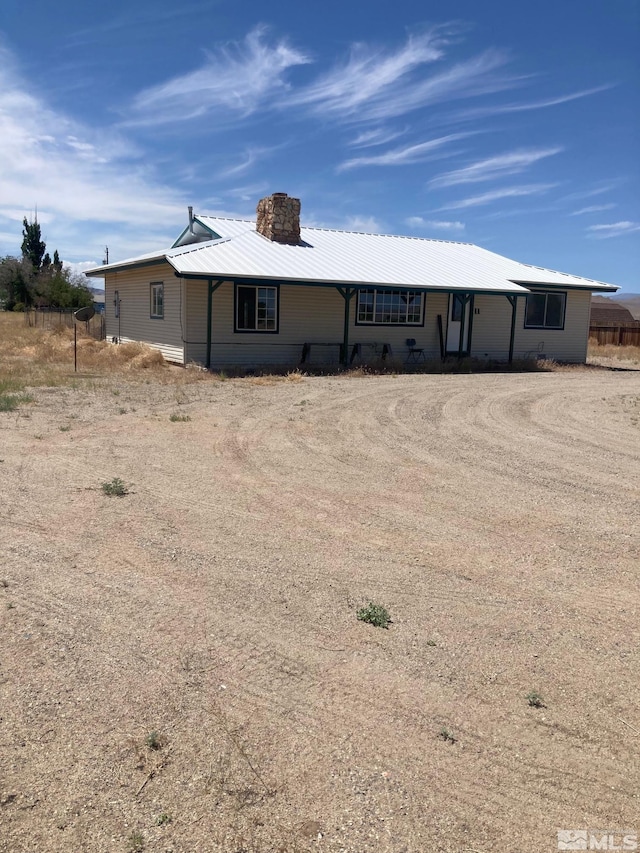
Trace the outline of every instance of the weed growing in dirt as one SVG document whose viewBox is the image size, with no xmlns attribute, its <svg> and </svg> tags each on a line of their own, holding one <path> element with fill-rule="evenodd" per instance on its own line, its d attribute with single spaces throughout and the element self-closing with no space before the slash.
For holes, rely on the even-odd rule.
<svg viewBox="0 0 640 853">
<path fill-rule="evenodd" d="M 124 482 L 119 478 L 113 478 L 111 481 L 102 483 L 102 490 L 105 495 L 121 497 L 128 494 L 128 490 Z"/>
<path fill-rule="evenodd" d="M 160 735 L 156 730 L 152 730 L 147 736 L 145 740 L 147 747 L 153 750 L 157 750 L 161 749 L 162 745 L 162 739 Z"/>
<path fill-rule="evenodd" d="M 546 707 L 543 697 L 536 691 L 532 691 L 526 696 L 529 706 L 537 708 L 541 708 Z"/>
<path fill-rule="evenodd" d="M 426 645 L 430 647 L 437 647 L 437 643 L 435 640 L 431 639 L 430 639 L 426 641 Z"/>
<path fill-rule="evenodd" d="M 124 415 L 127 414 L 127 409 L 123 407 L 120 407 L 119 409 L 119 413 L 120 415 Z"/>
<path fill-rule="evenodd" d="M 156 820 L 156 826 L 162 826 L 168 824 L 172 822 L 172 818 L 169 814 L 162 812 Z"/>
<path fill-rule="evenodd" d="M 360 620 L 381 628 L 387 628 L 392 621 L 389 613 L 384 606 L 370 602 L 368 606 L 360 609 L 357 613 L 357 618 Z"/>
<path fill-rule="evenodd" d="M 172 422 L 187 422 L 191 421 L 191 417 L 188 415 L 183 415 L 172 413 L 169 419 Z"/>
<path fill-rule="evenodd" d="M 67 432 L 71 430 L 71 425 L 67 425 L 69 424 L 65 425 L 61 425 L 58 429 L 62 432 Z"/>
<path fill-rule="evenodd" d="M 454 744 L 457 740 L 456 736 L 448 728 L 444 727 L 439 731 L 439 737 L 448 743 Z"/>
<path fill-rule="evenodd" d="M 3 393 L 0 387 L 0 412 L 11 412 L 16 410 L 21 404 L 32 402 L 34 398 L 25 394 L 11 394 Z"/>
<path fill-rule="evenodd" d="M 139 832 L 135 831 L 131 833 L 128 839 L 128 848 L 131 853 L 141 853 L 144 849 L 145 845 L 145 841 L 144 836 Z"/>
</svg>

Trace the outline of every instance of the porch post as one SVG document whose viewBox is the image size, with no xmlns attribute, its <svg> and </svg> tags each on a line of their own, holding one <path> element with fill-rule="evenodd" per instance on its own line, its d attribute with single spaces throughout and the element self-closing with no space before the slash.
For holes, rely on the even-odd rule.
<svg viewBox="0 0 640 853">
<path fill-rule="evenodd" d="M 515 333 L 516 321 L 517 303 L 518 295 L 506 295 L 512 307 L 512 311 L 510 337 L 508 363 L 512 365 L 513 359 Z"/>
<path fill-rule="evenodd" d="M 342 349 L 342 362 L 345 369 L 349 364 L 349 355 L 348 351 L 349 345 L 349 333 L 350 311 L 350 306 L 351 300 L 356 291 L 355 288 L 345 288 L 337 287 L 337 289 L 342 296 L 345 304 L 344 317 L 343 342 Z"/>
<path fill-rule="evenodd" d="M 472 343 L 472 336 L 474 313 L 474 300 L 475 294 L 472 293 L 470 296 L 469 305 L 469 310 L 470 312 L 469 317 L 467 341 L 467 349 L 469 357 L 471 357 Z"/>
<path fill-rule="evenodd" d="M 458 358 L 461 359 L 464 351 L 464 340 L 465 336 L 464 334 L 466 314 L 466 309 L 468 298 L 468 294 L 464 293 L 462 296 L 461 317 L 460 322 L 459 347 L 458 352 Z"/>
</svg>

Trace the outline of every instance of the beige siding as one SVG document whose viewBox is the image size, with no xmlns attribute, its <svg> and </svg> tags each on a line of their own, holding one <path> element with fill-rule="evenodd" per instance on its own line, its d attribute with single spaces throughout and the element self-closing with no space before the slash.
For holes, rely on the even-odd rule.
<svg viewBox="0 0 640 853">
<path fill-rule="evenodd" d="M 339 348 L 344 332 L 344 299 L 335 288 L 281 285 L 280 293 L 279 333 L 234 333 L 234 284 L 225 281 L 212 295 L 212 338 L 211 363 L 213 367 L 273 365 L 293 366 L 299 363 L 304 342 L 334 345 L 312 347 L 307 364 L 338 364 Z M 406 338 L 415 338 L 417 346 L 424 347 L 428 356 L 438 357 L 440 352 L 437 319 L 439 313 L 446 322 L 447 295 L 428 293 L 426 299 L 426 315 L 424 327 L 360 326 L 355 324 L 357 296 L 352 298 L 350 308 L 349 342 L 366 344 L 362 350 L 363 360 L 371 360 L 382 355 L 383 344 L 390 344 L 394 356 L 403 360 L 407 352 Z M 186 284 L 186 361 L 206 362 L 207 282 L 199 281 L 189 280 Z"/>
<path fill-rule="evenodd" d="M 183 294 L 183 283 L 174 276 L 173 268 L 166 264 L 162 264 L 108 274 L 105 278 L 105 308 L 107 339 L 117 338 L 122 342 L 141 341 L 160 351 L 167 360 L 179 363 L 184 362 L 184 348 L 182 338 Z M 150 286 L 151 282 L 164 282 L 164 319 L 150 319 Z M 120 294 L 120 318 L 115 317 L 114 295 L 116 290 Z"/>
<path fill-rule="evenodd" d="M 509 353 L 512 307 L 505 295 L 476 294 L 474 300 L 474 309 L 471 339 L 471 353 L 473 357 L 506 360 Z"/>
<path fill-rule="evenodd" d="M 566 294 L 566 303 L 565 324 L 563 330 L 538 329 L 524 329 L 525 307 L 525 297 L 518 297 L 518 303 L 514 352 L 515 357 L 542 354 L 551 359 L 569 362 L 582 362 L 586 361 L 590 311 L 591 293 L 587 291 L 568 290 Z"/>
<path fill-rule="evenodd" d="M 560 361 L 581 362 L 586 360 L 591 293 L 569 289 L 566 293 L 565 327 L 561 330 L 524 328 L 526 296 L 518 296 L 514 344 L 514 358 L 543 356 Z M 509 351 L 512 306 L 505 296 L 480 294 L 475 297 L 475 311 L 472 332 L 472 356 L 507 360 Z"/>
</svg>

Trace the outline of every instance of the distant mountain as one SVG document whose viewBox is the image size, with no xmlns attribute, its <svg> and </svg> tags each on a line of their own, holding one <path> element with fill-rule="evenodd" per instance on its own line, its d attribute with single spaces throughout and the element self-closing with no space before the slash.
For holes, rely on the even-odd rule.
<svg viewBox="0 0 640 853">
<path fill-rule="evenodd" d="M 640 320 L 640 294 L 636 293 L 625 293 L 621 294 L 616 294 L 613 298 L 615 301 L 620 303 L 629 310 L 636 320 Z"/>
</svg>

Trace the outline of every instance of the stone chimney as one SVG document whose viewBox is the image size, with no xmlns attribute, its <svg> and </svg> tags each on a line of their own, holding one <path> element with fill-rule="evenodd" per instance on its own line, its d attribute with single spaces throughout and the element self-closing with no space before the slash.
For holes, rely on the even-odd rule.
<svg viewBox="0 0 640 853">
<path fill-rule="evenodd" d="M 288 197 L 287 193 L 275 193 L 260 200 L 257 206 L 257 217 L 256 230 L 262 235 L 272 241 L 285 244 L 296 245 L 300 242 L 300 215 L 301 203 L 299 199 Z"/>
</svg>

